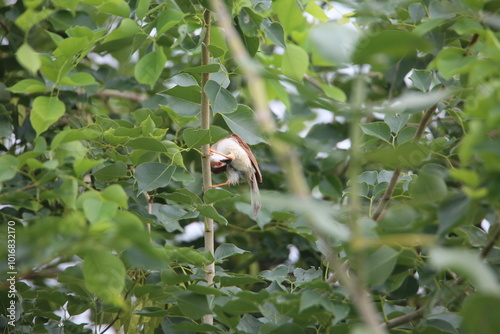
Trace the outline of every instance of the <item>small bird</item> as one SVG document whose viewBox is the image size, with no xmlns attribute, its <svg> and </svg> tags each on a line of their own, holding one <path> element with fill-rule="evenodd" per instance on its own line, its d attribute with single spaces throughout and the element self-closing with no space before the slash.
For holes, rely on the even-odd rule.
<svg viewBox="0 0 500 334">
<path fill-rule="evenodd" d="M 242 138 L 235 134 L 232 134 L 227 137 L 220 140 L 213 145 L 210 150 L 210 163 L 212 173 L 217 174 L 226 172 L 228 179 L 226 182 L 212 186 L 212 188 L 230 184 L 237 184 L 242 178 L 249 184 L 251 192 L 251 200 L 254 217 L 256 217 L 261 207 L 258 183 L 262 183 L 262 176 L 257 162 L 251 150 L 247 144 Z"/>
</svg>

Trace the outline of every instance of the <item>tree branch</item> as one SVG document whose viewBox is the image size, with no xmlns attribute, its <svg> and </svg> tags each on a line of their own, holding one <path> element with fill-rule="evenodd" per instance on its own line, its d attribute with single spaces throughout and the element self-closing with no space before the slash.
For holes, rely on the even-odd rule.
<svg viewBox="0 0 500 334">
<path fill-rule="evenodd" d="M 412 312 L 392 319 L 380 325 L 381 329 L 388 330 L 394 328 L 407 323 L 413 320 L 414 320 L 422 318 L 425 312 L 426 308 L 427 307 L 423 306 Z"/>
<path fill-rule="evenodd" d="M 378 204 L 377 207 L 371 218 L 378 222 L 383 218 L 382 214 L 387 206 L 391 199 L 401 172 L 401 168 L 397 167 L 394 171 L 388 186 L 385 191 Z M 414 142 L 418 142 L 423 134 L 431 117 L 434 113 L 436 111 L 437 105 L 433 105 L 433 106 L 426 110 L 420 122 L 416 132 L 413 139 Z"/>
<path fill-rule="evenodd" d="M 146 99 L 150 97 L 146 94 L 134 92 L 126 91 L 122 91 L 111 89 L 105 89 L 105 90 L 95 93 L 94 96 L 112 98 L 120 98 L 130 100 L 137 103 L 140 103 L 146 100 Z"/>
<path fill-rule="evenodd" d="M 202 73 L 201 88 L 202 93 L 201 98 L 201 129 L 210 130 L 210 115 L 209 100 L 204 90 L 206 84 L 210 77 L 210 73 Z M 205 10 L 203 14 L 203 22 L 205 34 L 202 46 L 202 53 L 201 66 L 210 64 L 210 56 L 208 48 L 210 41 L 210 35 L 211 13 L 209 10 Z M 202 168 L 203 184 L 206 189 L 210 189 L 212 183 L 210 165 L 210 145 L 206 144 L 201 147 L 202 155 Z M 213 219 L 205 217 L 205 226 L 204 237 L 205 251 L 207 251 L 214 255 L 214 223 Z M 213 281 L 215 274 L 215 264 L 213 262 L 205 266 L 205 279 L 209 285 L 213 285 Z M 213 314 L 207 314 L 202 319 L 203 323 L 213 325 Z"/>
</svg>

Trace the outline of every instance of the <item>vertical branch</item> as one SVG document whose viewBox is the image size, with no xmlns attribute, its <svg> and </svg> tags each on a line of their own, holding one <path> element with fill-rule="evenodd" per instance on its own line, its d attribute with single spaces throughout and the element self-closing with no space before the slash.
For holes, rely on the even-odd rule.
<svg viewBox="0 0 500 334">
<path fill-rule="evenodd" d="M 267 104 L 267 99 L 264 82 L 260 75 L 260 70 L 248 53 L 245 47 L 232 24 L 232 19 L 222 0 L 210 0 L 212 9 L 217 15 L 218 25 L 224 29 L 228 45 L 236 61 L 240 66 L 247 80 L 250 93 L 257 120 L 262 130 L 267 134 L 272 134 L 276 128 L 274 120 Z M 332 255 L 328 259 L 338 276 L 340 283 L 347 289 L 360 316 L 365 325 L 370 328 L 373 333 L 381 333 L 385 332 L 380 326 L 375 308 L 365 288 L 353 277 L 348 276 L 346 269 L 342 267 L 335 254 L 330 250 Z M 291 191 L 295 197 L 302 201 L 310 201 L 310 194 L 298 156 L 289 144 L 276 138 L 272 138 L 271 148 L 284 171 Z M 318 223 L 309 217 L 305 217 L 314 232 Z M 321 233 L 316 233 L 319 239 L 323 241 Z"/>
<path fill-rule="evenodd" d="M 210 130 L 210 114 L 209 101 L 204 89 L 210 77 L 209 73 L 202 73 L 201 88 L 202 93 L 201 98 L 201 129 Z M 210 61 L 210 56 L 208 48 L 210 41 L 210 33 L 211 13 L 209 10 L 205 10 L 203 14 L 203 20 L 205 35 L 202 46 L 202 54 L 201 65 L 208 65 Z M 202 170 L 203 184 L 206 189 L 209 189 L 212 185 L 209 155 L 210 146 L 207 144 L 201 147 L 202 155 Z M 213 219 L 205 217 L 205 226 L 204 237 L 205 251 L 210 252 L 213 256 L 214 252 L 214 224 Z M 213 262 L 205 266 L 205 278 L 208 284 L 212 286 L 215 273 L 215 265 Z M 213 316 L 210 314 L 203 317 L 203 323 L 209 324 L 213 324 Z"/>
</svg>

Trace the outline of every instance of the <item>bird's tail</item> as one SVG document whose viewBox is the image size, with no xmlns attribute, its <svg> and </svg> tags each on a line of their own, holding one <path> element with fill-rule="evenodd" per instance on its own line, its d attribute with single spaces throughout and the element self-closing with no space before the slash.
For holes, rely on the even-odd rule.
<svg viewBox="0 0 500 334">
<path fill-rule="evenodd" d="M 253 177 L 251 184 L 250 182 L 251 198 L 251 202 L 253 209 L 254 218 L 256 218 L 259 211 L 261 207 L 260 194 L 259 188 L 255 177 Z"/>
</svg>

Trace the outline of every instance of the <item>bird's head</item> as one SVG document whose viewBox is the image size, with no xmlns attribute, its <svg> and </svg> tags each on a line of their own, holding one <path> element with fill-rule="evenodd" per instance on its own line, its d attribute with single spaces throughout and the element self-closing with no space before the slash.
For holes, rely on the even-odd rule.
<svg viewBox="0 0 500 334">
<path fill-rule="evenodd" d="M 225 172 L 227 169 L 228 164 L 232 162 L 232 159 L 229 159 L 224 157 L 220 157 L 217 155 L 211 155 L 210 160 L 211 173 L 217 174 Z"/>
</svg>

